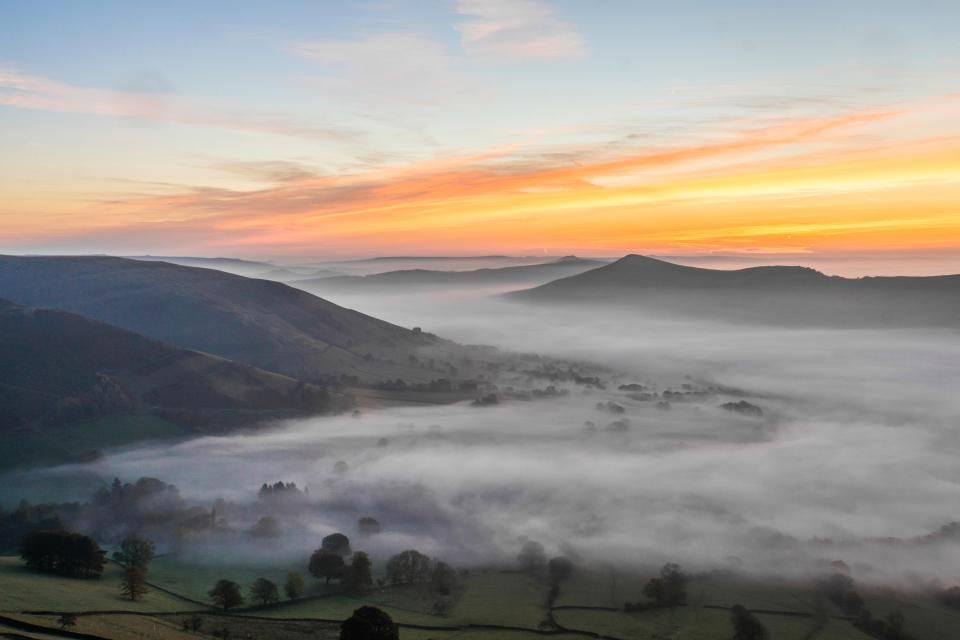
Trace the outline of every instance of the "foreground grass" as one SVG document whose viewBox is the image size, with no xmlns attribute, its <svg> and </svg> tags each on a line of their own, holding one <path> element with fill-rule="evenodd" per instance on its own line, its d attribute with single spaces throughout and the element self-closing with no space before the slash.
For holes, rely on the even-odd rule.
<svg viewBox="0 0 960 640">
<path fill-rule="evenodd" d="M 86 579 L 68 578 L 36 572 L 25 567 L 19 558 L 6 556 L 0 558 L 0 612 L 17 612 L 33 610 L 68 611 L 72 612 L 118 610 L 145 611 L 181 611 L 196 608 L 180 599 L 154 590 L 137 603 L 123 598 L 120 589 L 121 571 L 116 565 L 108 565 L 100 579 Z"/>
</svg>

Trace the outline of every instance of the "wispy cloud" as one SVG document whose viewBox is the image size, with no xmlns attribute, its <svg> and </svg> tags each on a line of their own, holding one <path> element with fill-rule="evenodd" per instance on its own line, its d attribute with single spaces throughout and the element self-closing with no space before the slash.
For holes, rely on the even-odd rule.
<svg viewBox="0 0 960 640">
<path fill-rule="evenodd" d="M 586 50 L 584 39 L 571 23 L 562 18 L 544 0 L 457 0 L 455 7 L 457 12 L 463 18 L 455 25 L 461 36 L 462 46 L 468 55 L 478 58 L 507 61 L 519 59 L 559 59 L 580 57 Z"/>
<path fill-rule="evenodd" d="M 386 108 L 392 113 L 408 105 L 432 106 L 476 93 L 476 84 L 468 78 L 461 59 L 451 53 L 445 45 L 429 37 L 414 33 L 377 33 L 350 40 L 320 40 L 295 42 L 288 46 L 290 52 L 313 61 L 321 67 L 323 74 L 310 80 L 311 84 L 327 92 L 346 97 L 378 109 Z"/>
<path fill-rule="evenodd" d="M 274 114 L 255 113 L 244 110 L 204 104 L 200 101 L 173 93 L 155 82 L 148 87 L 139 85 L 126 89 L 114 90 L 68 84 L 25 72 L 15 67 L 0 64 L 0 106 L 44 111 L 85 114 L 118 118 L 128 118 L 152 121 L 327 141 L 349 141 L 358 138 L 362 133 L 351 128 L 338 126 L 316 126 Z"/>
</svg>

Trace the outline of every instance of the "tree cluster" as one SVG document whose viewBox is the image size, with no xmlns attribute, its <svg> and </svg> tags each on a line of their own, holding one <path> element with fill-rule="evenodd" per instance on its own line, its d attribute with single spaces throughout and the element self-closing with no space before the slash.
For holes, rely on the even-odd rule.
<svg viewBox="0 0 960 640">
<path fill-rule="evenodd" d="M 387 580 L 393 585 L 399 585 L 426 582 L 431 578 L 432 563 L 429 557 L 415 550 L 407 550 L 391 557 L 386 564 L 386 572 Z"/>
<path fill-rule="evenodd" d="M 307 490 L 301 491 L 294 482 L 290 482 L 286 483 L 279 481 L 273 484 L 263 483 L 259 491 L 258 496 L 262 499 L 268 499 L 278 497 L 294 495 L 298 497 Z"/>
<path fill-rule="evenodd" d="M 678 564 L 674 563 L 668 563 L 661 568 L 658 577 L 651 578 L 643 588 L 642 593 L 650 602 L 646 604 L 642 603 L 625 603 L 625 611 L 636 611 L 651 608 L 675 607 L 685 605 L 687 601 L 687 595 L 686 591 L 687 577 Z"/>
<path fill-rule="evenodd" d="M 71 577 L 99 577 L 103 570 L 105 558 L 105 553 L 93 539 L 82 534 L 61 530 L 51 530 L 49 531 L 32 531 L 25 536 L 20 547 L 20 554 L 27 566 L 43 571 Z"/>
<path fill-rule="evenodd" d="M 853 625 L 866 634 L 878 640 L 910 640 L 911 636 L 905 630 L 906 618 L 899 612 L 895 611 L 890 613 L 885 619 L 875 618 L 863 599 L 856 590 L 854 581 L 850 576 L 844 573 L 835 573 L 827 579 L 821 582 L 820 586 L 828 600 L 846 614 L 853 618 Z"/>
</svg>

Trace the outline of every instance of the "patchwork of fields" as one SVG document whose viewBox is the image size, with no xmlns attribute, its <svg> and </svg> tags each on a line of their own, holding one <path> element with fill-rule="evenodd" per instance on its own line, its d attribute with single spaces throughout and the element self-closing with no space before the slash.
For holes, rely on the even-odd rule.
<svg viewBox="0 0 960 640">
<path fill-rule="evenodd" d="M 228 569 L 193 566 L 160 557 L 151 569 L 150 578 L 155 587 L 138 603 L 120 596 L 120 570 L 111 564 L 100 579 L 70 579 L 36 573 L 23 567 L 18 557 L 2 557 L 0 565 L 0 636 L 37 638 L 60 637 L 59 612 L 77 612 L 75 631 L 99 638 L 182 640 L 227 630 L 233 637 L 310 638 L 338 638 L 339 623 L 364 603 L 378 606 L 400 624 L 403 640 L 477 639 L 521 640 L 549 634 L 553 638 L 655 638 L 661 640 L 728 640 L 731 634 L 729 606 L 737 602 L 753 610 L 775 640 L 866 640 L 866 636 L 830 607 L 808 586 L 783 582 L 757 583 L 731 577 L 702 577 L 691 580 L 688 606 L 638 612 L 623 612 L 623 601 L 637 601 L 644 578 L 608 572 L 580 572 L 564 582 L 553 609 L 547 609 L 547 581 L 524 573 L 494 571 L 475 573 L 465 578 L 454 604 L 444 616 L 432 612 L 433 597 L 426 587 L 385 588 L 362 597 L 345 596 L 315 581 L 304 598 L 267 607 L 250 607 L 225 614 L 205 605 L 207 588 L 222 576 L 246 585 L 261 575 L 280 582 L 289 567 L 279 567 L 267 572 L 255 567 Z M 906 616 L 908 630 L 916 640 L 943 640 L 960 630 L 960 614 L 929 600 L 888 593 L 865 593 L 868 604 L 877 616 L 897 609 Z M 201 618 L 201 632 L 184 631 L 184 623 L 194 616 Z M 17 629 L 8 626 L 20 622 L 33 627 Z"/>
</svg>

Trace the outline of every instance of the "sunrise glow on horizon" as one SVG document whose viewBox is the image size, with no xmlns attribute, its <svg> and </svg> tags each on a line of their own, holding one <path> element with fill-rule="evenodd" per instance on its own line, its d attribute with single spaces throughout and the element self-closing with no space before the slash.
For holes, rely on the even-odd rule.
<svg viewBox="0 0 960 640">
<path fill-rule="evenodd" d="M 876 13 L 877 2 L 783 4 L 763 2 L 596 3 L 535 0 L 441 0 L 421 3 L 168 3 L 161 8 L 140 3 L 0 2 L 0 252 L 343 257 L 379 255 L 564 254 L 615 256 L 630 252 L 665 255 L 834 256 L 930 257 L 926 272 L 960 272 L 960 42 L 952 28 L 960 19 L 960 4 L 929 1 Z"/>
</svg>

